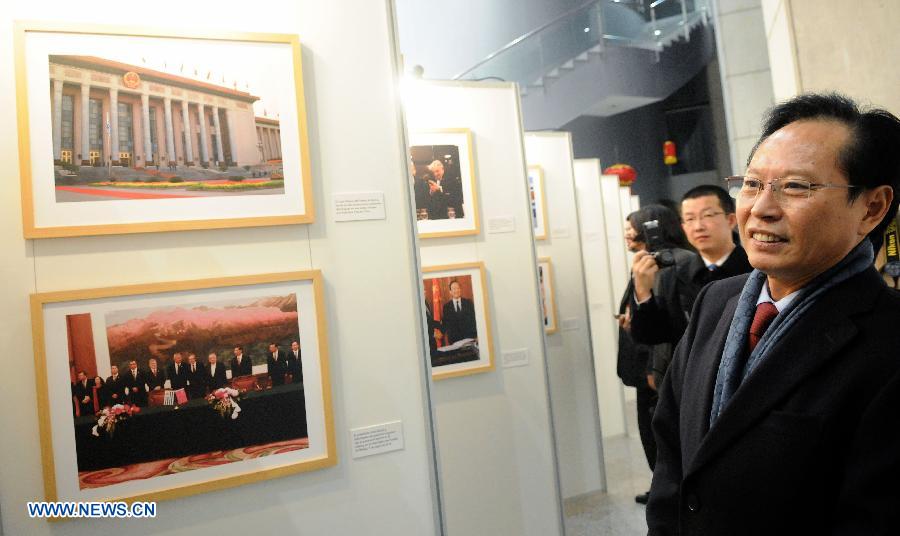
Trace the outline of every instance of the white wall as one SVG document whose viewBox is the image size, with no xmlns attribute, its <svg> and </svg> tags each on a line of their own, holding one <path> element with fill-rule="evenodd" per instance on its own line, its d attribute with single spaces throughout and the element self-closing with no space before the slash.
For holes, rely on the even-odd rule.
<svg viewBox="0 0 900 536">
<path fill-rule="evenodd" d="M 486 266 L 496 370 L 436 381 L 432 387 L 442 496 L 447 533 L 455 535 L 546 536 L 561 534 L 561 512 L 549 407 L 542 319 L 539 300 L 518 95 L 513 83 L 416 83 L 405 88 L 404 101 L 409 131 L 446 128 L 468 128 L 472 131 L 476 183 L 482 232 L 473 236 L 419 240 L 422 266 L 481 261 Z M 528 365 L 504 368 L 504 352 L 527 350 Z M 515 218 L 514 232 L 489 233 L 492 218 Z"/>
<path fill-rule="evenodd" d="M 766 36 L 760 0 L 716 0 L 714 12 L 717 49 L 720 70 L 729 144 L 731 148 L 731 173 L 735 174 L 744 172 L 747 158 L 760 132 L 760 123 L 763 112 L 773 104 L 772 78 L 766 44 Z"/>
<path fill-rule="evenodd" d="M 840 0 L 801 1 L 781 0 L 762 0 L 769 59 L 772 66 L 772 81 L 776 98 L 782 100 L 805 91 L 841 91 L 863 102 L 872 103 L 900 115 L 900 71 L 887 66 L 896 62 L 900 39 L 897 27 L 900 22 L 900 3 L 894 1 L 874 0 L 862 0 L 851 2 Z"/>
<path fill-rule="evenodd" d="M 432 489 L 433 471 L 426 405 L 421 326 L 403 135 L 396 95 L 390 13 L 386 3 L 362 0 L 333 3 L 259 0 L 249 9 L 243 4 L 162 0 L 140 10 L 140 22 L 121 2 L 56 2 L 38 0 L 11 3 L 0 14 L 0 101 L 0 157 L 9 173 L 0 184 L 0 245 L 3 249 L 0 341 L 3 349 L 4 397 L 14 402 L 15 410 L 0 412 L 0 496 L 5 534 L 44 535 L 253 533 L 426 535 L 437 533 Z M 27 519 L 24 502 L 43 498 L 28 296 L 31 292 L 308 269 L 320 268 L 324 276 L 338 463 L 336 467 L 161 503 L 156 520 L 47 522 Z M 302 42 L 315 204 L 318 217 L 314 225 L 54 239 L 23 241 L 19 188 L 14 171 L 18 166 L 11 23 L 17 19 L 102 23 L 122 27 L 138 23 L 188 32 L 208 29 L 299 34 Z M 405 435 L 405 450 L 356 460 L 351 459 L 347 429 L 401 419 Z M 328 202 L 333 192 L 384 190 L 388 217 L 384 221 L 333 223 Z M 391 315 L 377 315 L 363 304 L 376 299 L 391 309 Z"/>
<path fill-rule="evenodd" d="M 576 196 L 578 206 L 583 258 L 589 304 L 590 326 L 594 357 L 594 371 L 598 393 L 599 410 L 603 437 L 617 436 L 626 433 L 625 422 L 624 395 L 621 383 L 616 373 L 617 345 L 617 326 L 614 316 L 617 312 L 619 296 L 614 296 L 610 253 L 612 249 L 608 243 L 607 219 L 604 213 L 605 204 L 601 189 L 601 167 L 598 159 L 576 159 L 574 165 Z"/>
<path fill-rule="evenodd" d="M 594 370 L 588 318 L 586 288 L 583 267 L 573 169 L 573 155 L 570 134 L 559 132 L 535 132 L 525 134 L 527 164 L 540 166 L 544 177 L 548 227 L 548 238 L 535 241 L 538 257 L 549 257 L 552 263 L 553 285 L 556 301 L 558 330 L 546 335 L 550 389 L 560 473 L 562 496 L 568 498 L 605 488 L 605 482 Z"/>
</svg>

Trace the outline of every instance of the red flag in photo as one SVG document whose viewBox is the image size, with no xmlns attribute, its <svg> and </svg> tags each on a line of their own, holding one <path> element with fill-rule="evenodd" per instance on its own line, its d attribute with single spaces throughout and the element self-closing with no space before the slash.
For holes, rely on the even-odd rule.
<svg viewBox="0 0 900 536">
<path fill-rule="evenodd" d="M 440 279 L 436 278 L 431 280 L 432 284 L 432 307 L 433 317 L 436 322 L 441 322 L 442 318 L 441 294 L 440 283 Z M 438 347 L 443 347 L 442 340 L 441 338 L 436 341 Z"/>
</svg>

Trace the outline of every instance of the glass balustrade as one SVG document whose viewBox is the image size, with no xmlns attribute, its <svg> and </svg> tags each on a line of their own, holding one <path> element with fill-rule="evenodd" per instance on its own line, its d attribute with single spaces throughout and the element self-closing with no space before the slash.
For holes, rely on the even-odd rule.
<svg viewBox="0 0 900 536">
<path fill-rule="evenodd" d="M 552 76 L 557 69 L 571 67 L 576 58 L 592 51 L 599 52 L 606 46 L 621 46 L 641 48 L 658 52 L 668 43 L 683 37 L 687 38 L 691 28 L 708 17 L 708 0 L 593 0 L 566 12 L 548 23 L 518 38 L 454 78 L 476 80 L 493 78 L 516 82 L 523 86 L 539 85 L 548 74 Z"/>
</svg>

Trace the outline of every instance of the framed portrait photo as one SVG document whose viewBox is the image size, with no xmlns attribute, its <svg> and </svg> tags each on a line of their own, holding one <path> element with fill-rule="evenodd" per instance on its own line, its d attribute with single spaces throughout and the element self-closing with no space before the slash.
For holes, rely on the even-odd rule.
<svg viewBox="0 0 900 536">
<path fill-rule="evenodd" d="M 309 223 L 315 220 L 299 38 L 295 35 L 274 34 L 179 32 L 148 28 L 17 21 L 14 36 L 20 175 L 25 238 L 40 238 Z"/>
<path fill-rule="evenodd" d="M 433 379 L 441 379 L 489 371 L 494 368 L 492 340 L 485 269 L 482 262 L 435 266 L 423 268 L 424 278 L 424 299 L 428 324 L 428 334 Z"/>
<path fill-rule="evenodd" d="M 37 395 L 45 493 L 47 501 L 164 500 L 336 465 L 322 277 L 319 270 L 34 294 L 31 298 Z"/>
<path fill-rule="evenodd" d="M 478 234 L 480 230 L 472 137 L 472 133 L 467 129 L 449 129 L 445 130 L 410 132 L 410 156 L 413 173 L 414 196 L 419 238 L 460 236 Z"/>
<path fill-rule="evenodd" d="M 550 334 L 556 332 L 558 328 L 557 319 L 557 311 L 553 278 L 552 263 L 550 257 L 542 257 L 538 259 L 538 269 L 539 287 L 542 311 L 542 316 L 545 333 Z"/>
<path fill-rule="evenodd" d="M 528 174 L 529 196 L 531 216 L 533 226 L 534 238 L 540 240 L 546 239 L 548 230 L 546 202 L 543 171 L 541 166 L 528 166 Z"/>
</svg>

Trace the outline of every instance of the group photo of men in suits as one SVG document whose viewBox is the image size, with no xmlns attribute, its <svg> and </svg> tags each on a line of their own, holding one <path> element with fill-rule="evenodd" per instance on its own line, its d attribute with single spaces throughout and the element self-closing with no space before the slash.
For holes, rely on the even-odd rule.
<svg viewBox="0 0 900 536">
<path fill-rule="evenodd" d="M 203 398 L 216 389 L 230 386 L 235 378 L 254 375 L 252 358 L 243 353 L 243 347 L 239 345 L 233 348 L 233 357 L 227 362 L 214 351 L 208 353 L 205 360 L 198 359 L 194 352 L 174 352 L 163 370 L 156 358 L 149 358 L 147 368 L 140 367 L 137 360 L 129 360 L 123 370 L 116 364 L 110 365 L 110 374 L 104 379 L 99 376 L 90 379 L 84 370 L 76 372 L 76 378 L 71 387 L 73 399 L 73 411 L 78 415 L 93 415 L 102 408 L 125 403 L 146 407 L 149 403 L 149 394 L 154 391 L 175 390 L 184 390 L 187 399 Z M 302 383 L 303 379 L 300 344 L 295 339 L 287 349 L 282 349 L 279 343 L 269 343 L 266 355 L 265 371 L 257 375 L 265 377 L 265 384 L 272 387 L 291 383 Z"/>
<path fill-rule="evenodd" d="M 431 220 L 465 218 L 465 203 L 459 163 L 459 147 L 452 145 L 444 146 L 415 146 L 411 148 L 411 156 L 413 171 L 414 192 L 418 219 L 427 219 Z"/>
</svg>

